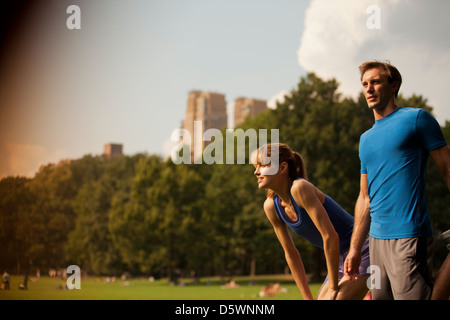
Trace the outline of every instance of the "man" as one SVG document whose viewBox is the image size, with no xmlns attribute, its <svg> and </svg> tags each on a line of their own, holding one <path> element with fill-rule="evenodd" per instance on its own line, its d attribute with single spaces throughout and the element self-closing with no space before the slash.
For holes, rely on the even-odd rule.
<svg viewBox="0 0 450 320">
<path fill-rule="evenodd" d="M 373 61 L 360 65 L 361 79 L 368 107 L 374 111 L 375 125 L 361 136 L 359 151 L 361 164 L 360 192 L 355 208 L 355 221 L 350 250 L 344 265 L 346 275 L 353 279 L 357 279 L 362 246 L 370 230 L 370 263 L 380 269 L 380 287 L 372 289 L 372 299 L 430 299 L 432 288 L 431 269 L 429 263 L 431 261 L 432 229 L 425 202 L 426 166 L 428 155 L 430 155 L 450 189 L 450 149 L 443 137 L 439 124 L 429 113 L 422 109 L 398 107 L 395 102 L 402 80 L 399 70 L 388 63 Z"/>
</svg>

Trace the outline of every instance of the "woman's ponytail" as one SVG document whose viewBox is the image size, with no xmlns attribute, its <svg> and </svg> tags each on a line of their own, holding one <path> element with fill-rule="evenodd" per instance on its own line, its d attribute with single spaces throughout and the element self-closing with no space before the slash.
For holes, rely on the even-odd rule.
<svg viewBox="0 0 450 320">
<path fill-rule="evenodd" d="M 304 163 L 304 162 L 300 154 L 294 151 L 293 152 L 294 162 L 290 171 L 290 175 L 292 179 L 302 178 L 307 179 L 306 169 Z"/>
</svg>

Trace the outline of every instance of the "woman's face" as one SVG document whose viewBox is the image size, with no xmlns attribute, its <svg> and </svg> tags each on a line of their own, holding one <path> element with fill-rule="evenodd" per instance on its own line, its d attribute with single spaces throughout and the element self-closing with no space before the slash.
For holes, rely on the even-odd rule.
<svg viewBox="0 0 450 320">
<path fill-rule="evenodd" d="M 266 170 L 267 172 L 267 165 L 263 165 L 258 163 L 253 166 L 255 166 L 255 170 L 254 173 L 257 179 L 258 188 L 263 189 L 267 188 L 268 187 L 267 185 L 269 182 L 265 173 Z"/>
<path fill-rule="evenodd" d="M 269 189 L 273 188 L 273 186 L 277 184 L 280 178 L 280 170 L 275 174 L 272 173 L 269 169 L 271 165 L 270 164 L 270 163 L 264 165 L 260 163 L 254 164 L 255 168 L 255 169 L 254 173 L 257 179 L 258 187 L 260 189 Z"/>
</svg>

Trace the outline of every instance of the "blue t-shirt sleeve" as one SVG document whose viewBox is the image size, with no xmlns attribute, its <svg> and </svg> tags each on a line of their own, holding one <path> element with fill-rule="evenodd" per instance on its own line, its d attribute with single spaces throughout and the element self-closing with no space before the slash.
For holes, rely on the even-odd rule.
<svg viewBox="0 0 450 320">
<path fill-rule="evenodd" d="M 428 152 L 435 149 L 447 144 L 443 136 L 443 134 L 439 124 L 435 118 L 429 113 L 425 110 L 421 109 L 418 114 L 416 122 L 416 127 L 417 133 L 422 142 L 424 147 Z"/>
<path fill-rule="evenodd" d="M 361 144 L 362 136 L 360 138 L 359 147 L 360 145 L 359 150 L 360 166 L 360 173 L 363 174 L 367 174 L 367 170 L 365 165 L 363 161 L 361 159 L 361 152 L 362 152 L 361 148 Z"/>
<path fill-rule="evenodd" d="M 363 174 L 367 174 L 367 170 L 363 162 L 361 160 L 360 173 Z"/>
</svg>

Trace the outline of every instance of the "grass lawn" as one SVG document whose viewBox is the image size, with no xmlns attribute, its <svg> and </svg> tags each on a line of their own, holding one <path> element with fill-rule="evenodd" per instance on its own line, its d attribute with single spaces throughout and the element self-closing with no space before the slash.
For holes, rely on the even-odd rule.
<svg viewBox="0 0 450 320">
<path fill-rule="evenodd" d="M 256 284 L 250 284 L 251 277 L 235 277 L 238 288 L 224 288 L 225 281 L 221 281 L 217 278 L 203 278 L 200 283 L 192 284 L 187 280 L 185 286 L 173 286 L 168 284 L 166 279 L 162 279 L 151 282 L 147 279 L 135 278 L 124 280 L 118 279 L 114 282 L 106 283 L 105 277 L 89 277 L 81 280 L 81 289 L 64 289 L 65 281 L 59 278 L 42 277 L 36 282 L 28 281 L 28 290 L 20 290 L 19 285 L 23 280 L 22 276 L 12 275 L 10 281 L 10 290 L 0 290 L 0 300 L 297 300 L 302 298 L 290 275 L 275 275 L 257 276 L 253 278 Z M 285 292 L 280 292 L 273 297 L 259 298 L 259 291 L 268 284 L 278 282 Z M 313 296 L 317 293 L 321 284 L 311 284 Z"/>
</svg>

